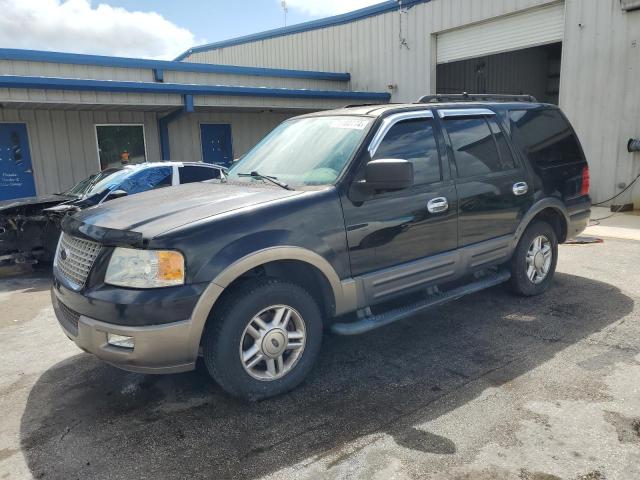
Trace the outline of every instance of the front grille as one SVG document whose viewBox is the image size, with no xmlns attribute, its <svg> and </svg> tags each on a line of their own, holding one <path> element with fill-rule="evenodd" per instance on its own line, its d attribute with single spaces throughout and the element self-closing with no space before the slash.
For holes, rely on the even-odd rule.
<svg viewBox="0 0 640 480">
<path fill-rule="evenodd" d="M 58 318 L 68 332 L 69 331 L 72 335 L 77 336 L 78 334 L 78 325 L 80 314 L 71 309 L 61 302 L 57 301 Z"/>
<path fill-rule="evenodd" d="M 55 260 L 55 265 L 59 273 L 74 289 L 79 290 L 84 286 L 90 271 L 101 249 L 101 245 L 95 242 L 78 238 L 62 233 Z"/>
</svg>

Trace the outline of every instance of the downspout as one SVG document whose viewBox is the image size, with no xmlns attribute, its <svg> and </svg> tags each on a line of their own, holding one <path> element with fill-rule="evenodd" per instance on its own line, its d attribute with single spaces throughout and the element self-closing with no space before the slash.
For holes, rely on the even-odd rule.
<svg viewBox="0 0 640 480">
<path fill-rule="evenodd" d="M 161 159 L 165 161 L 170 160 L 169 123 L 173 122 L 187 113 L 191 113 L 194 112 L 194 106 L 193 95 L 183 95 L 183 107 L 168 114 L 158 119 L 158 125 L 160 140 Z"/>
</svg>

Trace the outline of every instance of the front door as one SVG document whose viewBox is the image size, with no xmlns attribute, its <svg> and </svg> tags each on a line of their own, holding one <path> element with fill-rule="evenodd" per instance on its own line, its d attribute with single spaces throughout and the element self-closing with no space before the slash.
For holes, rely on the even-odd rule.
<svg viewBox="0 0 640 480">
<path fill-rule="evenodd" d="M 231 128 L 230 124 L 201 124 L 202 161 L 209 163 L 226 166 L 230 166 L 233 160 Z"/>
<path fill-rule="evenodd" d="M 398 294 L 426 284 L 435 276 L 442 274 L 438 269 L 432 269 L 437 254 L 455 250 L 457 246 L 457 198 L 443 146 L 443 142 L 430 111 L 395 114 L 385 121 L 380 128 L 388 130 L 371 157 L 367 154 L 354 181 L 362 177 L 364 165 L 369 159 L 404 159 L 412 162 L 414 166 L 414 186 L 401 190 L 377 192 L 361 202 L 353 202 L 346 193 L 342 201 L 345 220 L 352 276 L 364 276 L 366 293 L 369 302 L 376 303 Z M 448 259 L 444 263 L 451 264 Z"/>
<path fill-rule="evenodd" d="M 26 197 L 35 196 L 35 186 L 29 149 L 26 125 L 21 123 L 0 123 L 0 201 Z"/>
<path fill-rule="evenodd" d="M 452 154 L 457 173 L 456 183 L 459 205 L 459 246 L 462 247 L 512 234 L 516 229 L 522 217 L 533 201 L 533 191 L 529 174 L 514 154 L 500 125 L 500 117 L 494 112 L 487 109 L 452 109 L 439 111 L 449 149 Z"/>
</svg>

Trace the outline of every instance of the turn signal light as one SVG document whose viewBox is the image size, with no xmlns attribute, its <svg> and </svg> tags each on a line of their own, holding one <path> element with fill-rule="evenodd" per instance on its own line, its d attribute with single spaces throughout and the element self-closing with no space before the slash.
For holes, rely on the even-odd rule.
<svg viewBox="0 0 640 480">
<path fill-rule="evenodd" d="M 182 281 L 184 277 L 184 258 L 180 253 L 173 251 L 158 251 L 158 278 L 165 281 Z"/>
</svg>

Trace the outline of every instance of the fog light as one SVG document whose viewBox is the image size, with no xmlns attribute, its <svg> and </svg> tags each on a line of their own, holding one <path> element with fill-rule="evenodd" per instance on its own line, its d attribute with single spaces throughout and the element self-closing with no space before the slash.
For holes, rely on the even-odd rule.
<svg viewBox="0 0 640 480">
<path fill-rule="evenodd" d="M 129 336 L 125 336 L 109 333 L 107 335 L 108 344 L 112 346 L 123 348 L 133 349 L 135 345 L 134 338 Z"/>
</svg>

